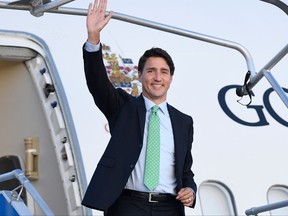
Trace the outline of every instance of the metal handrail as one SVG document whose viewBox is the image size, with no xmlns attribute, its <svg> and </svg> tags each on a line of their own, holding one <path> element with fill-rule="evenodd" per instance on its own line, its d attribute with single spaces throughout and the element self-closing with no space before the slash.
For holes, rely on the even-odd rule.
<svg viewBox="0 0 288 216">
<path fill-rule="evenodd" d="M 254 64 L 253 60 L 251 55 L 247 49 L 241 45 L 235 42 L 215 37 L 183 29 L 172 26 L 159 23 L 131 16 L 124 14 L 113 12 L 112 20 L 114 19 L 146 27 L 166 32 L 186 37 L 206 42 L 234 49 L 240 52 L 244 57 L 246 61 L 247 67 L 253 76 L 256 75 Z M 72 8 L 66 7 L 58 7 L 60 8 L 47 10 L 46 12 L 51 13 L 55 13 L 72 15 L 87 16 L 87 9 Z M 6 2 L 0 1 L 0 8 L 12 9 L 19 10 L 31 10 L 31 7 L 28 5 L 10 5 Z"/>
<path fill-rule="evenodd" d="M 159 23 L 126 15 L 125 14 L 115 13 L 113 12 L 114 19 L 120 20 L 126 22 L 132 23 L 138 25 L 143 26 L 154 29 L 186 37 L 206 42 L 225 47 L 234 49 L 240 52 L 244 57 L 246 61 L 247 67 L 251 74 L 256 75 L 252 56 L 251 55 L 247 49 L 241 45 L 235 42 L 215 37 L 184 29 L 179 28 L 172 26 Z"/>
<path fill-rule="evenodd" d="M 283 89 L 272 75 L 270 71 L 288 52 L 288 43 L 284 48 L 277 53 L 255 76 L 251 76 L 250 79 L 249 83 L 247 85 L 248 90 L 250 90 L 265 76 L 275 91 L 286 106 L 288 109 L 288 97 L 287 95 Z M 242 88 L 243 91 L 241 93 L 242 95 L 246 95 L 248 93 L 244 91 L 246 89 Z"/>
<path fill-rule="evenodd" d="M 48 3 L 44 4 L 43 4 L 39 6 L 35 7 L 34 12 L 36 14 L 43 13 L 51 9 L 54 9 L 60 7 L 60 6 L 71 2 L 75 0 L 55 0 Z"/>
<path fill-rule="evenodd" d="M 254 76 L 248 85 L 248 88 L 251 89 L 257 84 L 264 75 L 263 72 L 265 71 L 269 71 L 285 56 L 288 52 L 288 43 L 284 48 L 271 59 L 260 71 L 256 76 Z"/>
<path fill-rule="evenodd" d="M 7 173 L 5 173 L 0 175 L 0 182 L 1 182 L 17 178 L 21 184 L 29 193 L 33 198 L 33 199 L 38 205 L 46 215 L 53 216 L 54 216 L 54 214 L 43 199 L 42 198 L 35 188 L 32 185 L 29 180 L 20 169 L 16 169 L 12 171 Z"/>
<path fill-rule="evenodd" d="M 288 206 L 288 200 L 283 201 L 277 202 L 274 203 L 261 206 L 257 207 L 253 207 L 245 211 L 245 213 L 247 216 L 252 215 L 258 215 L 256 214 L 260 213 L 273 210 L 276 209 L 282 208 Z"/>
</svg>

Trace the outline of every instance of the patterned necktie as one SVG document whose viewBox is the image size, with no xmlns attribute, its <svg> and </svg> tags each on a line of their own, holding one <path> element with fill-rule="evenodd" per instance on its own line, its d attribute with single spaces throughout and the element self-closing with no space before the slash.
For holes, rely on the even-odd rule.
<svg viewBox="0 0 288 216">
<path fill-rule="evenodd" d="M 159 176 L 160 154 L 160 122 L 159 117 L 157 114 L 159 107 L 155 105 L 152 109 L 150 116 L 148 130 L 148 138 L 146 150 L 146 160 L 144 178 L 144 184 L 151 190 L 153 190 L 159 183 Z"/>
</svg>

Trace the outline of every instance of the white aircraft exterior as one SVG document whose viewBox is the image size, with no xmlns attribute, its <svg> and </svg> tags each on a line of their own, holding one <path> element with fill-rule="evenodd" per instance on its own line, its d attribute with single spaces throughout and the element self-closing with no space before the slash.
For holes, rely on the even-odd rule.
<svg viewBox="0 0 288 216">
<path fill-rule="evenodd" d="M 288 175 L 285 169 L 288 159 L 287 155 L 288 145 L 287 131 L 288 123 L 287 109 L 288 105 L 287 52 L 287 15 L 274 5 L 259 1 L 240 1 L 232 2 L 227 0 L 213 1 L 179 1 L 175 7 L 172 2 L 160 1 L 151 8 L 152 1 L 137 2 L 131 1 L 109 2 L 109 8 L 114 11 L 114 17 L 103 31 L 101 42 L 107 46 L 105 51 L 120 67 L 121 77 L 118 70 L 108 67 L 111 80 L 116 73 L 114 84 L 130 92 L 141 91 L 141 87 L 133 77 L 137 72 L 137 60 L 145 50 L 154 46 L 162 47 L 170 53 L 176 66 L 175 74 L 168 98 L 168 102 L 193 117 L 195 133 L 192 152 L 194 160 L 193 169 L 198 186 L 197 203 L 195 209 L 186 208 L 187 215 L 244 215 L 245 211 L 255 206 L 261 206 L 271 203 L 288 200 Z M 54 214 L 85 215 L 101 215 L 101 212 L 85 209 L 80 203 L 88 183 L 110 137 L 106 119 L 96 107 L 87 89 L 84 76 L 82 56 L 82 46 L 86 39 L 85 12 L 90 1 L 53 1 L 61 7 L 42 14 L 41 7 L 28 11 L 24 8 L 7 8 L 7 2 L 0 2 L 0 100 L 0 131 L 1 143 L 0 158 L 9 155 L 18 155 L 25 170 L 30 168 L 32 172 L 24 172 L 33 185 Z M 252 89 L 252 102 L 248 107 L 249 99 L 243 78 L 249 70 L 251 74 L 248 87 Z M 287 207 L 263 212 L 258 215 L 288 215 Z M 32 213 L 36 214 L 40 211 L 30 200 L 34 198 L 28 197 L 28 207 Z M 30 142 L 40 147 L 25 148 Z M 245 94 L 242 99 L 236 93 L 236 89 Z M 66 205 L 66 209 L 60 209 L 62 204 Z M 158 21 L 147 24 L 147 20 Z M 46 5 L 54 2 L 46 1 Z M 27 160 L 31 160 L 30 167 Z"/>
</svg>

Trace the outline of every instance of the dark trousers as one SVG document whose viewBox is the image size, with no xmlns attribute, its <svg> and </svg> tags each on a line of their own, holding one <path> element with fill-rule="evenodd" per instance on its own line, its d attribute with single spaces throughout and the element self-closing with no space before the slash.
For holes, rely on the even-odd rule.
<svg viewBox="0 0 288 216">
<path fill-rule="evenodd" d="M 184 209 L 182 203 L 176 200 L 175 201 L 159 202 L 148 202 L 148 201 L 133 197 L 125 196 L 121 195 L 111 207 L 106 211 L 104 213 L 105 216 L 185 216 Z"/>
</svg>

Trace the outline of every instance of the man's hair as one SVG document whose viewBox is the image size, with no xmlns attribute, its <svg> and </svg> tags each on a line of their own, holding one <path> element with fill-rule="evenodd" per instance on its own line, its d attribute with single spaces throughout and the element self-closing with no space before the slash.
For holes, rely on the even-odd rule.
<svg viewBox="0 0 288 216">
<path fill-rule="evenodd" d="M 170 55 L 164 50 L 160 48 L 154 47 L 150 49 L 145 51 L 145 52 L 140 58 L 138 64 L 138 70 L 141 74 L 143 72 L 144 66 L 148 58 L 153 57 L 160 57 L 164 59 L 168 65 L 170 69 L 170 73 L 173 77 L 174 73 L 175 67 L 172 59 Z"/>
</svg>

